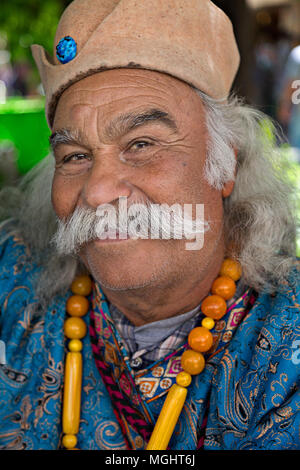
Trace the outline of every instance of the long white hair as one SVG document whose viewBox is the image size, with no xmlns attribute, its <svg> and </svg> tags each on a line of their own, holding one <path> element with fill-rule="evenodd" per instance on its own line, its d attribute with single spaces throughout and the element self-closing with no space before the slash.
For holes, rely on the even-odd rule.
<svg viewBox="0 0 300 470">
<path fill-rule="evenodd" d="M 209 134 L 205 172 L 205 178 L 213 187 L 221 189 L 226 182 L 236 180 L 232 194 L 224 200 L 224 230 L 228 255 L 238 259 L 242 266 L 244 283 L 258 291 L 266 291 L 271 292 L 278 289 L 287 277 L 295 260 L 296 229 L 295 210 L 295 193 L 289 182 L 285 181 L 280 152 L 277 144 L 279 133 L 269 119 L 263 113 L 248 106 L 235 96 L 231 96 L 226 102 L 217 102 L 199 91 L 195 90 L 202 100 L 206 111 L 206 121 Z M 57 227 L 57 221 L 51 202 L 51 188 L 54 169 L 54 157 L 49 155 L 23 178 L 19 186 L 14 188 L 6 187 L 0 193 L 0 218 L 3 222 L 2 241 L 13 234 L 23 238 L 31 251 L 34 262 L 43 267 L 37 282 L 37 295 L 46 302 L 54 296 L 68 289 L 77 271 L 84 269 L 79 260 L 73 256 L 62 256 L 57 253 L 51 241 Z M 273 130 L 273 140 L 267 137 L 265 128 Z"/>
</svg>

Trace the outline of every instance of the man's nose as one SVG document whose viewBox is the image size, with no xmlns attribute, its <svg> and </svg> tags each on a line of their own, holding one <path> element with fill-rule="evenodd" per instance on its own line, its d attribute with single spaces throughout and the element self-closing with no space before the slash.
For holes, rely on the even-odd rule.
<svg viewBox="0 0 300 470">
<path fill-rule="evenodd" d="M 85 183 L 82 194 L 83 202 L 88 206 L 96 209 L 99 205 L 112 203 L 122 196 L 129 198 L 132 193 L 132 188 L 126 177 L 122 168 L 121 169 L 122 163 L 116 164 L 109 164 L 104 161 L 95 162 L 90 172 L 89 176 Z"/>
</svg>

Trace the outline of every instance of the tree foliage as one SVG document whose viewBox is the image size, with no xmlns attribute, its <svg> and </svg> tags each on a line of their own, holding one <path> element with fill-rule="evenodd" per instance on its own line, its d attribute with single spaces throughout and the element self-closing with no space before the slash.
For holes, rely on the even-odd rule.
<svg viewBox="0 0 300 470">
<path fill-rule="evenodd" d="M 41 44 L 50 52 L 52 51 L 54 37 L 58 21 L 63 10 L 71 2 L 67 0 L 1 0 L 0 15 L 0 35 L 3 44 L 3 37 L 7 42 L 6 48 L 10 51 L 12 62 L 19 61 L 32 60 L 31 56 L 30 45 L 34 43 Z"/>
</svg>

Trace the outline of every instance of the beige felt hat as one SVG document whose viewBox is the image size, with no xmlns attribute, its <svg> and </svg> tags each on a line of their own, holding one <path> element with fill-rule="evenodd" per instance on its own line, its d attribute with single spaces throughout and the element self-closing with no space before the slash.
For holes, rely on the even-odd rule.
<svg viewBox="0 0 300 470">
<path fill-rule="evenodd" d="M 224 100 L 228 95 L 238 68 L 240 58 L 231 23 L 227 16 L 211 0 L 75 0 L 67 8 L 63 14 L 57 29 L 54 45 L 54 54 L 53 59 L 40 45 L 32 45 L 32 52 L 39 70 L 46 97 L 46 117 L 51 128 L 56 106 L 59 98 L 65 89 L 75 82 L 98 71 L 117 68 L 140 68 L 163 72 L 180 79 L 196 87 L 211 97 Z"/>
</svg>

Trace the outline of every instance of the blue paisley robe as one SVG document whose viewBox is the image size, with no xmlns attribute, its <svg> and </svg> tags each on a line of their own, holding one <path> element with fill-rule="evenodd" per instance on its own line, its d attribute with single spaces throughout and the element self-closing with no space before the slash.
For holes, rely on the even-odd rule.
<svg viewBox="0 0 300 470">
<path fill-rule="evenodd" d="M 199 438 L 203 439 L 203 449 L 241 450 L 300 449 L 300 404 L 299 381 L 300 357 L 300 269 L 295 268 L 288 283 L 275 295 L 257 294 L 249 312 L 246 307 L 251 294 L 250 290 L 237 301 L 234 308 L 216 326 L 214 333 L 216 344 L 215 352 L 210 356 L 203 372 L 194 378 L 183 410 L 170 443 L 170 450 L 192 450 L 199 447 Z M 6 363 L 0 366 L 0 449 L 60 449 L 62 436 L 61 421 L 64 361 L 66 346 L 63 331 L 66 301 L 70 294 L 53 299 L 46 312 L 40 312 L 33 307 L 37 302 L 32 285 L 37 270 L 21 240 L 13 236 L 0 246 L 0 272 L 1 344 L 5 346 Z M 136 376 L 132 372 L 122 341 L 114 327 L 105 300 L 100 300 L 101 290 L 94 291 L 92 302 L 97 343 L 120 391 L 143 418 L 149 428 L 153 427 L 167 392 L 178 372 L 183 346 L 173 355 L 153 365 Z M 83 377 L 80 430 L 78 436 L 78 447 L 82 449 L 145 449 L 145 435 L 129 422 L 123 426 L 117 419 L 109 393 L 101 378 L 93 352 L 91 334 L 83 339 Z M 90 314 L 84 317 L 89 324 Z"/>
</svg>

